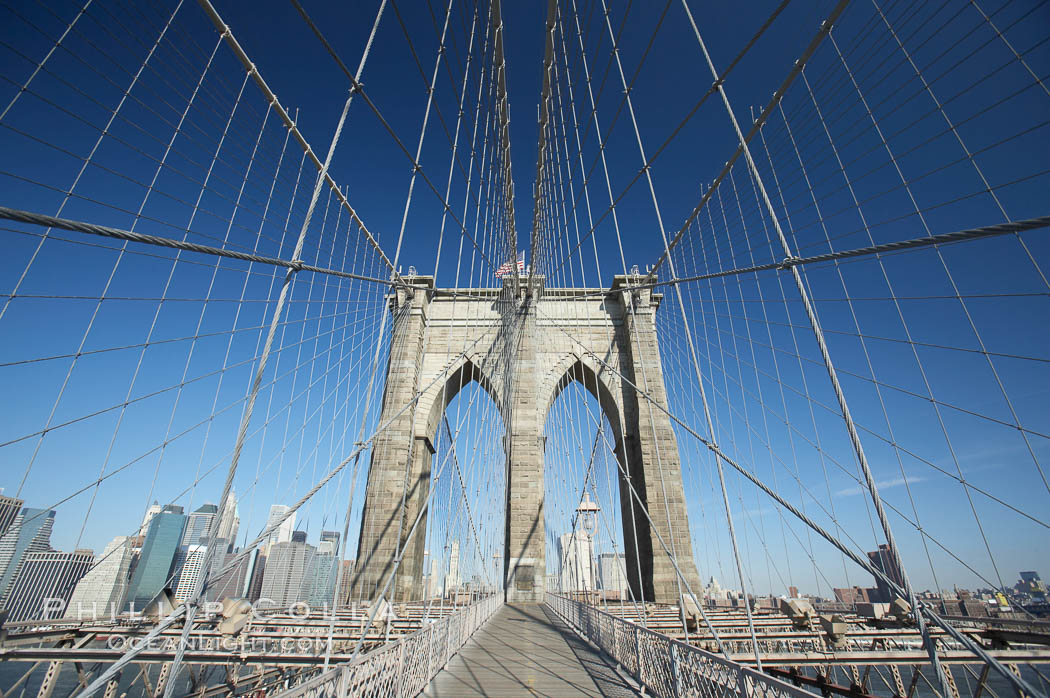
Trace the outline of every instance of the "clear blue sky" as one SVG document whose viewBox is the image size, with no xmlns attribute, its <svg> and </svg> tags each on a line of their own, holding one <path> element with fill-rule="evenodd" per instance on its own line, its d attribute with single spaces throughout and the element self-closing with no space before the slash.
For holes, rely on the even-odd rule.
<svg viewBox="0 0 1050 698">
<path fill-rule="evenodd" d="M 0 322 L 0 356 L 5 363 L 75 353 L 94 315 L 83 351 L 135 345 L 79 358 L 52 422 L 61 423 L 125 401 L 155 313 L 154 339 L 202 335 L 190 357 L 187 342 L 152 345 L 130 393 L 135 398 L 200 375 L 192 384 L 39 436 L 72 363 L 70 358 L 2 366 L 0 388 L 7 396 L 0 441 L 30 436 L 0 449 L 5 494 L 13 494 L 32 460 L 22 495 L 33 507 L 52 504 L 119 465 L 136 461 L 104 484 L 92 505 L 91 489 L 59 507 L 54 545 L 102 548 L 111 536 L 132 532 L 151 498 L 195 506 L 217 498 L 258 346 L 276 281 L 271 269 L 181 264 L 166 291 L 171 254 L 153 249 L 115 265 L 117 244 L 62 233 L 103 247 L 47 241 Z M 912 499 L 931 535 L 989 580 L 996 576 L 964 490 L 944 469 L 1043 521 L 1050 496 L 1037 471 L 1050 460 L 1047 288 L 1014 237 L 948 247 L 943 253 L 966 308 L 930 250 L 887 258 L 886 268 L 936 398 L 956 457 L 952 458 L 910 347 L 902 342 L 869 339 L 870 367 L 855 333 L 901 341 L 904 331 L 879 265 L 871 258 L 840 266 L 860 321 L 855 324 L 834 266 L 807 268 L 808 281 L 874 470 L 888 501 L 910 516 Z M 923 236 L 917 205 L 934 235 L 1004 220 L 962 150 L 869 5 L 857 2 L 834 32 L 917 199 L 912 205 L 831 43 L 824 43 L 807 72 L 866 217 L 861 221 L 803 83 L 795 83 L 783 103 L 805 165 L 803 173 L 779 111 L 766 129 L 776 175 L 756 138 L 755 156 L 789 239 L 805 255 L 868 244 L 866 222 L 876 243 Z M 854 458 L 789 275 L 767 275 L 684 285 L 685 303 L 721 446 L 833 528 L 788 470 L 827 503 L 830 492 L 840 523 L 864 550 L 876 543 L 866 499 L 845 471 L 856 473 Z M 296 283 L 272 375 L 257 404 L 253 429 L 236 482 L 243 530 L 258 532 L 271 503 L 291 504 L 357 441 L 382 307 L 375 284 Z M 178 238 L 189 225 L 197 242 L 287 256 L 304 210 L 310 167 L 297 185 L 301 152 L 273 119 L 260 131 L 264 103 L 249 81 L 199 214 L 191 214 L 198 191 L 180 173 L 203 177 L 245 74 L 223 44 L 164 171 L 136 229 Z M 932 84 L 1011 220 L 1046 215 L 1049 98 L 971 8 L 954 14 L 931 6 L 912 18 L 896 7 L 885 10 Z M 84 157 L 169 14 L 171 8 L 115 17 L 96 7 L 2 123 L 0 204 L 55 215 L 63 196 L 31 181 L 67 189 Z M 164 47 L 110 132 L 132 147 L 105 139 L 76 191 L 69 203 L 61 215 L 128 228 L 137 210 L 160 155 L 218 37 L 195 3 L 180 9 Z M 288 3 L 216 5 L 283 105 L 298 110 L 301 131 L 323 158 L 349 84 Z M 395 253 L 411 165 L 362 101 L 356 100 L 330 171 L 388 255 Z M 505 2 L 504 19 L 519 249 L 525 249 L 532 217 L 545 7 Z M 651 154 L 712 82 L 680 4 L 672 3 L 631 93 L 643 140 Z M 782 258 L 766 241 L 772 230 L 741 161 L 674 254 L 680 277 Z M 807 534 L 796 524 L 785 530 L 770 502 L 730 474 L 729 487 L 754 586 L 781 594 L 791 564 L 801 588 L 847 582 L 838 555 L 814 544 L 815 565 L 798 549 Z M 652 169 L 665 229 L 673 236 L 736 146 L 724 109 L 713 97 L 695 115 Z M 726 82 L 728 94 L 745 131 L 805 47 L 832 3 L 795 1 Z M 414 151 L 427 94 L 397 18 L 388 6 L 363 78 L 368 94 L 410 151 Z M 488 285 L 492 273 L 458 258 L 459 232 L 451 220 L 441 238 L 439 200 L 417 181 L 398 265 L 438 274 L 438 285 Z M 736 587 L 712 463 L 688 435 L 678 433 L 701 573 Z M 54 38 L 75 14 L 75 4 L 4 9 L 0 104 L 8 104 L 39 61 Z M 1011 585 L 1019 568 L 1050 572 L 1047 529 L 977 493 L 973 500 L 1004 582 Z M 705 434 L 678 301 L 668 288 L 659 320 L 671 411 Z M 302 257 L 367 275 L 384 276 L 380 263 L 347 228 L 338 206 L 322 198 Z M 774 8 L 771 2 L 693 7 L 716 67 L 725 67 Z M 617 205 L 624 259 L 645 268 L 665 249 L 644 178 Z M 379 3 L 310 3 L 306 7 L 350 68 L 355 69 Z M 1047 74 L 1046 7 L 986 7 L 1037 76 Z M 627 112 L 621 112 L 606 148 L 613 192 L 620 194 L 642 166 Z M 428 80 L 443 8 L 403 2 L 402 18 Z M 350 485 L 347 472 L 298 515 L 314 541 L 320 529 L 340 528 Z M 659 21 L 661 7 L 633 4 L 619 51 L 630 80 Z M 4 224 L 3 291 L 13 292 L 38 243 L 32 227 Z M 616 233 L 607 217 L 595 231 L 601 258 L 584 257 L 588 284 L 605 286 L 622 268 Z M 934 585 L 922 542 L 908 522 L 890 514 L 917 587 Z M 589 2 L 581 2 L 595 91 L 609 61 L 609 40 Z M 444 188 L 450 148 L 434 114 L 420 162 L 439 190 Z M 929 543 L 941 586 L 980 584 L 976 576 Z M 459 83 L 471 6 L 455 4 L 451 74 Z M 623 92 L 614 66 L 597 102 L 603 131 L 616 115 Z M 243 214 L 226 230 L 241 181 L 260 133 Z M 441 72 L 436 94 L 443 116 L 455 120 L 455 98 L 449 73 Z M 589 187 L 595 217 L 609 206 L 600 164 Z M 1043 231 L 1022 238 L 1045 273 L 1050 250 Z M 283 214 L 296 196 L 290 224 L 271 213 L 260 229 L 259 213 L 269 197 Z M 870 377 L 873 368 L 892 418 L 887 426 Z M 573 73 L 577 111 L 587 116 L 580 75 Z M 136 41 L 116 42 L 107 33 L 136 27 Z M 477 427 L 464 428 L 462 452 L 478 441 Z M 995 374 L 980 349 L 965 309 L 985 342 Z M 583 150 L 588 167 L 597 155 L 593 131 Z M 133 299 L 96 302 L 115 267 L 107 296 Z M 625 5 L 614 2 L 611 18 L 618 29 Z M 151 448 L 191 427 L 160 454 Z M 1029 435 L 1023 441 L 1003 394 Z M 586 460 L 594 431 L 579 438 Z M 819 198 L 820 215 L 812 204 L 806 177 Z M 890 428 L 904 453 L 886 445 Z M 229 404 L 209 425 L 193 425 Z M 374 396 L 365 431 L 375 425 Z M 182 490 L 215 467 L 190 493 Z"/>
</svg>

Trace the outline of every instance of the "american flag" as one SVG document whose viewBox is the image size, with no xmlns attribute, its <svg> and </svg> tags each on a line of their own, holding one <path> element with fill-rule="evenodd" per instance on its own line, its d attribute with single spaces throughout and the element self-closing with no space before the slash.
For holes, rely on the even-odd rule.
<svg viewBox="0 0 1050 698">
<path fill-rule="evenodd" d="M 495 277 L 501 277 L 511 273 L 516 268 L 518 272 L 523 272 L 525 268 L 524 255 L 523 251 L 516 262 L 512 261 L 509 261 L 500 266 L 495 273 Z"/>
</svg>

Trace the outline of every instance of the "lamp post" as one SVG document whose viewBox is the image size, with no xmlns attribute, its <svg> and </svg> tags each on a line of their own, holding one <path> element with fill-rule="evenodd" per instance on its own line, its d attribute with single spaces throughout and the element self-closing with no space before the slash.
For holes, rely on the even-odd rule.
<svg viewBox="0 0 1050 698">
<path fill-rule="evenodd" d="M 598 504 L 591 500 L 589 492 L 585 490 L 582 500 L 576 510 L 580 528 L 586 537 L 587 547 L 586 546 L 587 566 L 592 574 L 587 576 L 593 576 L 593 566 L 592 559 L 593 545 L 592 540 L 597 528 L 597 516 L 600 511 Z M 584 593 L 590 592 L 587 578 L 583 578 Z M 579 558 L 579 550 L 577 550 L 577 565 L 581 564 Z M 582 577 L 582 569 L 577 569 Z"/>
</svg>

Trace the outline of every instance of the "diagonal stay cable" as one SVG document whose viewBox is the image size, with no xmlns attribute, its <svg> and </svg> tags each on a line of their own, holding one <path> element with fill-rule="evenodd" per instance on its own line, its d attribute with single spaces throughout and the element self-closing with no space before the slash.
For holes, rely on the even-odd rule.
<svg viewBox="0 0 1050 698">
<path fill-rule="evenodd" d="M 654 279 L 659 268 L 668 258 L 695 219 L 699 214 L 740 156 L 745 152 L 746 146 L 766 121 L 773 110 L 780 102 L 786 92 L 820 45 L 829 34 L 836 21 L 849 4 L 849 0 L 840 0 L 822 23 L 812 39 L 761 113 L 748 132 L 742 136 L 742 142 L 733 153 L 700 201 L 686 219 L 667 247 L 650 269 L 648 277 Z M 721 89 L 721 82 L 716 86 Z"/>
<path fill-rule="evenodd" d="M 379 245 L 377 241 L 328 172 L 285 108 L 280 103 L 277 98 L 222 18 L 209 0 L 197 0 L 213 23 L 216 29 L 229 45 L 239 61 L 243 64 L 249 75 L 260 89 L 272 108 L 276 110 L 287 128 L 291 131 L 310 160 L 319 171 L 319 175 L 335 193 L 341 204 L 350 214 L 353 220 L 390 271 L 394 271 L 394 266 Z"/>
<path fill-rule="evenodd" d="M 0 219 L 4 219 L 38 226 L 55 228 L 180 250 L 282 267 L 298 271 L 306 271 L 355 280 L 366 281 L 385 285 L 390 284 L 390 280 L 306 264 L 300 261 L 271 257 L 172 239 L 166 237 L 140 233 L 101 225 L 0 206 Z M 397 286 L 427 290 L 422 286 L 412 286 L 398 280 L 393 283 Z"/>
<path fill-rule="evenodd" d="M 904 588 L 869 561 L 845 545 L 776 492 L 750 471 L 730 457 L 716 444 L 700 435 L 691 427 L 664 407 L 641 388 L 588 349 L 586 345 L 555 319 L 548 316 L 551 324 L 569 337 L 587 355 L 615 374 L 642 398 L 664 413 L 689 434 L 698 440 L 716 456 L 754 484 L 827 541 L 877 579 L 889 585 L 890 589 L 901 596 L 905 595 Z M 919 604 L 916 610 L 987 664 L 991 666 L 1018 689 L 1036 695 L 1041 695 L 1023 677 L 1015 675 L 981 646 L 952 626 L 926 604 Z"/>
<path fill-rule="evenodd" d="M 323 477 L 293 505 L 279 517 L 275 518 L 261 533 L 243 547 L 240 553 L 236 554 L 211 576 L 221 580 L 225 574 L 232 570 L 264 540 L 280 527 L 283 522 L 294 514 L 322 488 L 335 477 L 352 461 L 371 444 L 407 410 L 418 402 L 421 396 L 432 386 L 442 379 L 456 364 L 459 359 L 469 354 L 484 335 L 481 335 L 438 372 L 435 377 L 383 423 L 379 425 L 368 438 L 355 444 L 354 450 Z M 84 698 L 89 698 L 97 693 L 110 679 L 119 672 L 141 652 L 149 647 L 151 641 L 176 622 L 186 611 L 186 604 L 181 604 L 159 623 L 154 628 L 119 659 L 112 664 L 79 694 Z"/>
<path fill-rule="evenodd" d="M 568 254 L 566 259 L 572 256 L 581 245 L 594 235 L 598 225 L 608 216 L 658 158 L 670 145 L 710 96 L 716 93 L 718 86 L 724 83 L 730 74 L 786 7 L 791 0 L 782 0 L 746 44 L 700 98 L 661 144 L 652 153 L 631 180 L 611 203 L 593 222 L 590 229 L 580 239 L 575 246 Z M 588 170 L 581 186 L 586 188 L 599 156 L 596 156 L 592 165 Z M 606 137 L 598 144 L 599 151 L 604 150 L 611 135 L 611 124 L 606 133 Z M 641 64 L 629 83 L 628 88 L 632 88 L 640 70 Z M 626 93 L 621 103 L 621 108 L 626 99 Z M 572 213 L 578 204 L 573 203 Z M 563 261 L 555 271 L 561 268 Z"/>
<path fill-rule="evenodd" d="M 370 108 L 383 127 L 390 135 L 398 147 L 412 163 L 414 173 L 418 174 L 442 204 L 445 213 L 452 218 L 492 270 L 496 267 L 459 218 L 426 173 L 416 157 L 412 154 L 365 90 L 363 85 L 350 71 L 298 0 L 289 0 L 351 83 L 351 91 L 359 95 Z"/>
<path fill-rule="evenodd" d="M 919 248 L 986 238 L 1040 229 L 1050 228 L 1050 215 L 1033 218 L 913 239 L 904 240 L 804 257 L 790 256 L 782 261 L 736 268 L 687 277 L 674 278 L 667 281 L 652 281 L 624 287 L 619 290 L 636 290 L 705 280 L 772 270 L 782 271 L 805 265 L 884 253 L 892 253 Z M 603 290 L 595 293 L 608 296 L 609 291 Z"/>
</svg>

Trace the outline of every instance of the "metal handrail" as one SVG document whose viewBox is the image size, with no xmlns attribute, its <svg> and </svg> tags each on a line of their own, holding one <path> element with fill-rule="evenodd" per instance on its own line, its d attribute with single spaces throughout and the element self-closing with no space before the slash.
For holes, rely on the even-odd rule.
<svg viewBox="0 0 1050 698">
<path fill-rule="evenodd" d="M 503 595 L 497 594 L 482 599 L 395 641 L 388 643 L 349 662 L 337 665 L 296 685 L 285 688 L 273 694 L 274 698 L 333 698 L 345 696 L 404 698 L 417 695 L 461 648 L 476 630 L 484 624 L 503 603 Z"/>
<path fill-rule="evenodd" d="M 571 627 L 610 656 L 650 694 L 658 696 L 704 696 L 741 696 L 747 698 L 812 698 L 815 694 L 763 673 L 614 615 L 588 604 L 549 592 L 545 595 L 547 605 Z"/>
</svg>

